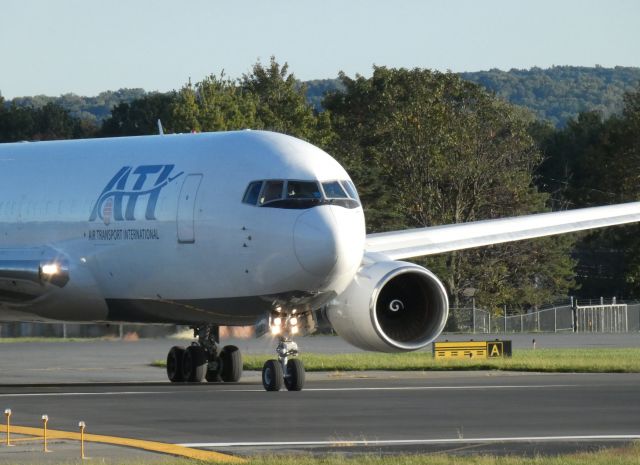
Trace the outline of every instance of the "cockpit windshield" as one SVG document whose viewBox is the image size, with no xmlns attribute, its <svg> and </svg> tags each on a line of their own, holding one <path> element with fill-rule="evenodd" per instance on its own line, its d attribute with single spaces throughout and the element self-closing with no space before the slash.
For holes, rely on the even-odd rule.
<svg viewBox="0 0 640 465">
<path fill-rule="evenodd" d="M 243 203 L 261 207 L 293 209 L 305 209 L 324 204 L 330 204 L 343 206 L 347 208 L 356 208 L 361 205 L 352 181 L 342 180 L 327 181 L 320 183 L 315 181 L 299 180 L 260 180 L 251 182 L 246 189 L 243 199 Z"/>
<path fill-rule="evenodd" d="M 322 195 L 316 182 L 300 181 L 287 181 L 287 199 L 321 199 Z"/>
<path fill-rule="evenodd" d="M 259 203 L 262 205 L 273 201 L 277 201 L 281 199 L 283 193 L 284 181 L 266 181 L 262 194 L 259 199 Z"/>
</svg>

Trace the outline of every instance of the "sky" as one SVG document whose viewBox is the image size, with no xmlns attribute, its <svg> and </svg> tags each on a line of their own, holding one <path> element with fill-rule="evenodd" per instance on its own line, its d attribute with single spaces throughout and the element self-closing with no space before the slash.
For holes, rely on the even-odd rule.
<svg viewBox="0 0 640 465">
<path fill-rule="evenodd" d="M 190 78 L 195 82 L 211 74 L 240 78 L 259 60 L 266 64 L 273 55 L 280 64 L 286 62 L 296 77 L 303 80 L 335 78 L 341 70 L 348 75 L 371 75 L 373 66 L 427 68 L 453 72 L 569 65 L 584 66 L 640 66 L 640 0 L 625 0 L 305 0 L 1 0 L 0 5 L 0 94 L 6 98 L 43 94 L 55 96 L 66 93 L 91 96 L 103 91 L 124 88 L 143 88 L 148 91 L 179 89 Z"/>
</svg>

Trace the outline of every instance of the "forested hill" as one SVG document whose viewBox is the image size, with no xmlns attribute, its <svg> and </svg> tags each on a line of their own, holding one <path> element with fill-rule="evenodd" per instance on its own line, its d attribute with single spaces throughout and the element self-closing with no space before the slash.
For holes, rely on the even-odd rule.
<svg viewBox="0 0 640 465">
<path fill-rule="evenodd" d="M 486 71 L 458 73 L 463 79 L 477 83 L 495 93 L 500 97 L 514 104 L 526 107 L 533 111 L 537 118 L 550 121 L 557 127 L 563 127 L 567 121 L 584 111 L 599 111 L 605 119 L 615 113 L 619 113 L 623 104 L 622 97 L 625 92 L 634 90 L 640 82 L 640 67 L 624 67 L 606 68 L 598 66 L 589 67 L 557 66 L 548 69 L 534 68 L 527 70 L 513 69 L 509 71 L 494 69 Z M 320 107 L 323 94 L 329 90 L 340 89 L 341 83 L 338 79 L 307 81 L 308 92 L 307 97 L 316 108 Z"/>
<path fill-rule="evenodd" d="M 624 67 L 606 68 L 598 66 L 590 67 L 557 66 L 548 69 L 534 68 L 527 70 L 513 69 L 507 72 L 495 69 L 488 71 L 460 73 L 462 78 L 479 84 L 514 104 L 532 109 L 538 118 L 548 120 L 558 127 L 562 127 L 571 118 L 584 111 L 599 111 L 605 118 L 621 111 L 623 105 L 622 98 L 624 92 L 634 90 L 640 81 L 640 68 Z"/>
<path fill-rule="evenodd" d="M 599 111 L 605 118 L 621 110 L 623 93 L 632 90 L 640 83 L 640 68 L 628 67 L 605 68 L 600 66 L 588 67 L 557 66 L 548 69 L 534 68 L 527 70 L 517 70 L 503 71 L 495 69 L 486 71 L 459 73 L 463 79 L 478 83 L 511 103 L 526 107 L 533 111 L 537 118 L 550 121 L 557 127 L 563 127 L 569 119 L 577 116 L 580 112 L 594 110 Z M 21 107 L 28 106 L 39 108 L 48 103 L 55 103 L 70 111 L 72 116 L 100 122 L 110 116 L 110 110 L 116 105 L 124 102 L 129 103 L 148 94 L 143 89 L 121 89 L 114 92 L 110 91 L 104 92 L 95 97 L 84 97 L 73 94 L 66 94 L 59 97 L 38 96 L 17 98 L 4 104 L 8 105 L 12 102 Z M 328 92 L 343 88 L 338 78 L 307 81 L 303 83 L 307 88 L 307 99 L 317 109 L 321 109 L 324 95 Z"/>
<path fill-rule="evenodd" d="M 93 97 L 80 96 L 72 93 L 66 94 L 56 97 L 41 95 L 25 97 L 18 97 L 4 103 L 7 105 L 14 104 L 19 107 L 24 107 L 41 108 L 48 104 L 52 103 L 60 106 L 70 112 L 71 116 L 78 118 L 95 122 L 100 122 L 111 116 L 111 109 L 117 105 L 124 102 L 130 103 L 135 100 L 143 97 L 147 94 L 144 89 L 136 88 L 134 89 L 122 89 L 115 91 L 108 91 L 102 92 L 98 95 Z"/>
</svg>

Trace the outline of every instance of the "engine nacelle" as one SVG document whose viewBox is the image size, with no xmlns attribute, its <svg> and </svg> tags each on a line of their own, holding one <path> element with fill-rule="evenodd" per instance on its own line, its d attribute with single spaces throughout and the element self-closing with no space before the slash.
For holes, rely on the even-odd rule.
<svg viewBox="0 0 640 465">
<path fill-rule="evenodd" d="M 443 330 L 447 320 L 449 304 L 446 291 L 440 280 L 427 269 L 411 263 L 395 261 L 382 261 L 361 268 L 347 289 L 327 307 L 327 316 L 335 331 L 350 344 L 365 350 L 384 352 L 399 352 L 417 350 L 423 348 L 434 340 Z"/>
</svg>

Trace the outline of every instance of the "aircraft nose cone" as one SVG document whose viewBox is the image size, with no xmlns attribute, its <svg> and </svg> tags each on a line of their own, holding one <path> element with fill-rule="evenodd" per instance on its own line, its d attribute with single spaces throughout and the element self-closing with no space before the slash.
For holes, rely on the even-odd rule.
<svg viewBox="0 0 640 465">
<path fill-rule="evenodd" d="M 337 226 L 334 216 L 328 208 L 313 208 L 301 214 L 296 223 L 294 229 L 294 246 L 297 259 L 303 269 L 316 276 L 326 276 L 333 270 L 338 259 L 337 232 Z"/>
</svg>

